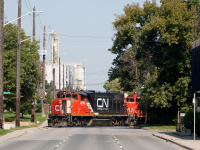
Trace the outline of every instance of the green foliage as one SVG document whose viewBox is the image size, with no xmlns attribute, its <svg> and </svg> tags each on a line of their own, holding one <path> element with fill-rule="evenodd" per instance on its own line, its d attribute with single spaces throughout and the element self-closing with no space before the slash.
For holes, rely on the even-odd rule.
<svg viewBox="0 0 200 150">
<path fill-rule="evenodd" d="M 194 110 L 192 107 L 190 110 L 186 111 L 186 114 L 184 118 L 184 121 L 191 121 L 192 125 L 191 124 L 192 133 L 194 130 Z M 196 111 L 195 115 L 195 119 L 196 117 L 195 122 L 196 133 L 200 136 L 200 112 L 197 113 Z"/>
<path fill-rule="evenodd" d="M 10 132 L 9 130 L 1 129 L 0 130 L 0 136 L 4 135 Z"/>
<path fill-rule="evenodd" d="M 49 88 L 47 92 L 47 97 L 46 95 L 47 103 L 47 104 L 51 104 L 53 100 L 53 96 L 51 90 L 51 88 Z"/>
<path fill-rule="evenodd" d="M 120 84 L 118 79 L 115 79 L 115 80 L 108 82 L 110 81 L 106 81 L 103 86 L 105 90 L 106 88 L 106 91 L 117 92 L 121 92 L 121 89 Z"/>
<path fill-rule="evenodd" d="M 41 112 L 42 108 L 42 104 L 40 103 L 36 105 L 36 110 L 34 111 L 38 112 Z"/>
<path fill-rule="evenodd" d="M 164 125 L 156 124 L 153 124 L 149 125 L 138 125 L 138 127 L 141 127 L 147 129 L 152 129 L 165 130 L 176 130 L 176 126 L 174 125 Z"/>
<path fill-rule="evenodd" d="M 49 88 L 53 89 L 53 82 L 52 80 L 49 84 L 47 80 L 45 80 L 45 89 L 49 89 Z"/>
<path fill-rule="evenodd" d="M 5 112 L 4 113 L 5 120 L 6 122 L 10 122 L 14 121 L 16 114 L 15 113 Z M 47 119 L 48 113 L 46 113 L 46 117 L 41 117 L 41 112 L 36 112 L 35 115 L 35 119 L 36 121 L 43 122 Z M 22 113 L 20 113 L 20 121 L 25 121 L 30 122 L 31 120 L 31 114 L 28 114 L 24 115 L 23 119 L 22 117 Z"/>
<path fill-rule="evenodd" d="M 20 111 L 25 114 L 30 113 L 31 108 L 31 104 L 35 99 L 35 95 L 37 88 L 37 86 L 41 77 L 41 71 L 38 51 L 39 47 L 39 41 L 36 41 L 32 42 L 28 40 L 21 43 L 21 48 L 20 69 Z M 6 108 L 8 109 L 12 108 L 11 109 L 15 111 L 16 107 L 16 74 L 16 65 L 17 43 L 17 25 L 13 24 L 9 24 L 4 27 L 5 38 L 4 43 L 4 91 L 10 91 L 11 93 L 12 94 L 6 96 L 5 98 Z M 22 28 L 21 35 L 21 40 L 27 39 L 31 37 L 27 36 L 26 36 L 24 31 Z"/>
<path fill-rule="evenodd" d="M 110 69 L 109 76 L 109 81 L 111 81 L 118 77 L 120 85 L 124 91 L 133 91 L 139 84 L 142 93 L 141 109 L 145 109 L 152 118 L 155 123 L 171 123 L 176 118 L 177 108 L 186 109 L 191 105 L 191 101 L 187 99 L 187 93 L 191 91 L 191 44 L 200 34 L 195 32 L 197 28 L 194 24 L 199 26 L 198 20 L 200 20 L 197 11 L 199 12 L 199 2 L 191 2 L 179 0 L 161 0 L 161 5 L 159 8 L 155 1 L 150 2 L 148 1 L 144 2 L 142 9 L 138 4 L 126 5 L 124 8 L 124 14 L 116 16 L 115 22 L 113 22 L 114 29 L 116 30 L 115 37 L 113 40 L 113 45 L 109 52 L 117 55 L 113 62 L 114 67 Z"/>
</svg>

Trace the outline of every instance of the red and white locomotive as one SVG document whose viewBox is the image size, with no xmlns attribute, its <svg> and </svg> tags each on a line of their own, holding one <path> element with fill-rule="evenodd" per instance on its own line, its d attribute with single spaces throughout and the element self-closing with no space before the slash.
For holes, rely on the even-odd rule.
<svg viewBox="0 0 200 150">
<path fill-rule="evenodd" d="M 145 110 L 140 109 L 140 104 L 141 98 L 139 94 L 132 94 L 127 97 L 126 98 L 125 105 L 127 109 L 127 112 L 128 114 L 133 116 L 134 124 L 144 124 L 145 122 L 145 115 L 146 115 L 144 111 Z"/>
<path fill-rule="evenodd" d="M 103 125 L 133 125 L 138 118 L 140 114 L 139 107 L 140 98 L 135 94 L 129 96 L 125 99 L 123 93 L 100 92 L 90 91 L 75 91 L 70 90 L 66 91 L 58 91 L 56 99 L 52 101 L 51 112 L 49 116 L 48 122 L 48 126 L 80 126 Z"/>
</svg>

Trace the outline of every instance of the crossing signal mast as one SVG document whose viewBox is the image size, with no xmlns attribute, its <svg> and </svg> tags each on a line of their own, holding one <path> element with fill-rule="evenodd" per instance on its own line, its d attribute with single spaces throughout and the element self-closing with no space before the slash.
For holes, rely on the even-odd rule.
<svg viewBox="0 0 200 150">
<path fill-rule="evenodd" d="M 48 102 L 45 100 L 47 99 L 42 99 L 44 100 L 37 100 L 37 103 L 41 103 L 41 101 L 44 103 Z"/>
</svg>

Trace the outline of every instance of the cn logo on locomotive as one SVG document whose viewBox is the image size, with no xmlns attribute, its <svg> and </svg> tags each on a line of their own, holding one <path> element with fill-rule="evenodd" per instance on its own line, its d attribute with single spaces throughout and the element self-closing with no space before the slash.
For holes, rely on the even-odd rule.
<svg viewBox="0 0 200 150">
<path fill-rule="evenodd" d="M 98 98 L 97 101 L 97 110 L 108 110 L 109 100 L 108 98 Z"/>
</svg>

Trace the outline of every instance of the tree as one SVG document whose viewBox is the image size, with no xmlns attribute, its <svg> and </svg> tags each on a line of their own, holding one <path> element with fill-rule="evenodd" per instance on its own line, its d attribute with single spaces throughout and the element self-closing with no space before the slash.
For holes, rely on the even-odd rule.
<svg viewBox="0 0 200 150">
<path fill-rule="evenodd" d="M 105 82 L 103 86 L 103 87 L 106 91 L 110 91 L 111 87 L 111 83 L 109 81 L 105 81 Z"/>
<path fill-rule="evenodd" d="M 153 2 L 145 1 L 142 9 L 138 4 L 126 5 L 124 8 L 124 14 L 116 16 L 116 20 L 113 24 L 116 31 L 115 38 L 113 38 L 113 47 L 110 49 L 111 53 L 117 54 L 117 55 L 112 64 L 116 67 L 110 69 L 109 76 L 110 81 L 118 77 L 121 87 L 126 90 L 131 91 L 139 84 L 142 88 L 143 86 L 141 97 L 142 95 L 142 104 L 149 113 L 149 111 L 157 118 L 169 117 L 163 121 L 170 123 L 176 116 L 177 107 L 183 108 L 190 104 L 186 97 L 187 92 L 191 91 L 191 51 L 190 47 L 191 43 L 197 36 L 194 32 L 194 23 L 197 17 L 195 9 L 194 3 L 190 3 L 179 0 L 161 0 L 161 5 L 159 8 L 153 0 Z"/>
<path fill-rule="evenodd" d="M 42 74 L 40 66 L 38 50 L 39 48 L 39 41 L 36 41 L 32 42 L 28 40 L 21 43 L 20 76 L 20 109 L 21 113 L 30 113 L 31 107 L 32 102 L 35 100 L 35 94 L 37 91 L 38 84 L 40 80 Z M 17 25 L 15 24 L 9 24 L 4 27 L 5 38 L 4 45 L 4 90 L 6 91 L 10 91 L 11 95 L 7 96 L 5 99 L 6 106 L 8 109 L 10 108 L 14 110 L 16 109 L 16 76 L 16 63 L 17 41 Z M 21 38 L 22 40 L 30 38 L 29 36 L 26 36 L 24 31 L 22 28 L 21 34 Z"/>
<path fill-rule="evenodd" d="M 47 93 L 47 97 L 46 97 L 48 105 L 49 104 L 51 104 L 53 100 L 53 96 L 51 90 L 51 88 L 52 87 L 48 88 Z"/>
<path fill-rule="evenodd" d="M 114 79 L 116 80 L 110 81 L 112 82 L 106 81 L 103 86 L 105 90 L 106 88 L 106 91 L 117 92 L 121 92 L 120 82 L 119 84 L 118 79 Z"/>
</svg>

